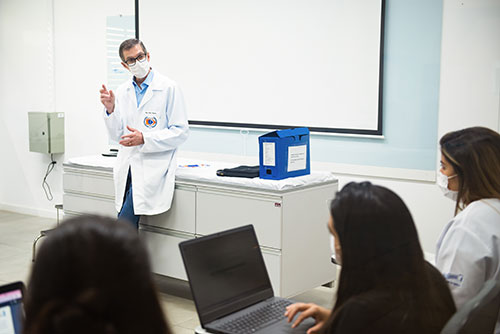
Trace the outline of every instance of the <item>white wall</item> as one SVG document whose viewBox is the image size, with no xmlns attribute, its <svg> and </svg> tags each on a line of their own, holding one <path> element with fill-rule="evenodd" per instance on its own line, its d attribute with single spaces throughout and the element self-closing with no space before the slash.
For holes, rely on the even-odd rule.
<svg viewBox="0 0 500 334">
<path fill-rule="evenodd" d="M 1 143 L 0 202 L 6 208 L 34 213 L 42 213 L 50 209 L 51 205 L 46 199 L 41 186 L 42 179 L 50 159 L 47 155 L 29 152 L 27 111 L 48 111 L 50 94 L 48 84 L 50 80 L 50 74 L 48 64 L 48 54 L 50 26 L 47 3 L 43 1 L 27 0 L 16 1 L 0 1 L 0 50 L 2 50 L 2 61 L 0 61 L 0 139 Z M 49 179 L 50 183 L 55 194 L 55 202 L 60 201 L 61 180 L 57 173 L 61 166 L 57 166 L 54 174 Z"/>
<path fill-rule="evenodd" d="M 106 16 L 127 15 L 134 15 L 134 2 L 117 0 L 109 1 L 76 1 L 54 0 L 55 16 L 56 104 L 56 110 L 66 112 L 66 150 L 65 159 L 77 156 L 98 154 L 108 151 L 108 138 L 102 117 L 103 109 L 99 99 L 99 90 L 102 84 L 107 84 L 106 23 Z"/>
<path fill-rule="evenodd" d="M 42 215 L 55 215 L 53 204 L 61 201 L 62 189 L 61 178 L 62 160 L 69 157 L 99 153 L 107 148 L 107 139 L 100 115 L 101 109 L 98 92 L 99 85 L 106 80 L 105 39 L 105 15 L 132 14 L 133 1 L 129 13 L 107 1 L 68 2 L 63 0 L 55 0 L 55 110 L 66 112 L 66 155 L 57 157 L 58 164 L 49 179 L 55 198 L 52 204 L 47 201 L 40 185 L 49 160 L 48 156 L 28 151 L 27 111 L 50 111 L 50 93 L 47 87 L 50 75 L 48 67 L 48 44 L 50 12 L 50 0 L 2 0 L 0 4 L 0 46 L 3 58 L 0 64 L 0 135 L 2 162 L 0 166 L 0 208 Z M 499 2 L 491 0 L 458 1 L 444 0 L 440 101 L 439 136 L 448 131 L 474 125 L 484 125 L 498 130 L 499 116 L 499 88 L 494 83 L 498 81 L 500 57 L 498 38 L 499 24 Z M 381 178 L 350 174 L 338 174 L 341 186 L 350 181 L 368 180 L 391 188 L 402 197 L 414 216 L 424 249 L 433 253 L 435 243 L 443 226 L 453 216 L 453 203 L 442 196 L 433 182 Z M 313 164 L 313 168 L 335 170 L 335 164 Z M 483 15 L 489 20 L 477 20 Z M 87 17 L 96 17 L 90 23 Z M 89 72 L 100 75 L 85 75 Z"/>
<path fill-rule="evenodd" d="M 54 203 L 62 203 L 62 164 L 65 159 L 77 156 L 98 154 L 108 150 L 108 140 L 103 122 L 100 118 L 102 110 L 98 91 L 102 83 L 106 83 L 106 51 L 105 47 L 106 15 L 133 15 L 134 5 L 132 0 L 126 2 L 118 0 L 111 1 L 17 0 L 0 0 L 0 48 L 3 58 L 0 64 L 0 136 L 2 163 L 0 169 L 0 209 L 10 210 L 42 216 L 55 217 Z M 53 111 L 52 91 L 48 83 L 55 81 L 55 110 L 65 113 L 65 155 L 54 155 L 58 163 L 48 179 L 55 199 L 51 202 L 47 201 L 41 186 L 47 165 L 50 161 L 49 154 L 29 153 L 27 111 Z M 54 9 L 54 48 L 50 48 L 50 37 L 52 33 L 52 5 Z M 55 64 L 55 76 L 51 73 L 52 58 Z M 99 74 L 89 76 L 89 72 Z"/>
<path fill-rule="evenodd" d="M 439 132 L 440 136 L 449 131 L 472 126 L 484 126 L 499 131 L 500 127 L 500 0 L 444 0 L 443 20 L 440 95 Z"/>
<path fill-rule="evenodd" d="M 500 0 L 443 0 L 443 19 L 441 53 L 440 93 L 439 108 L 438 138 L 450 131 L 473 126 L 486 126 L 498 132 L 500 128 Z M 431 251 L 429 245 L 434 235 L 438 237 L 436 226 L 445 225 L 441 222 L 434 219 L 445 217 L 453 211 L 451 200 L 436 197 L 436 189 L 433 193 L 422 193 L 422 197 L 429 196 L 420 200 L 419 207 L 412 211 L 417 218 L 421 239 L 425 249 Z"/>
<path fill-rule="evenodd" d="M 339 174 L 340 187 L 352 181 L 358 182 L 367 180 L 375 184 L 387 187 L 399 195 L 408 207 L 415 222 L 418 232 L 420 241 L 424 251 L 431 253 L 435 253 L 435 245 L 443 227 L 453 216 L 455 206 L 453 201 L 444 197 L 441 191 L 434 183 L 418 181 L 407 181 L 383 178 L 364 177 L 345 175 Z"/>
</svg>

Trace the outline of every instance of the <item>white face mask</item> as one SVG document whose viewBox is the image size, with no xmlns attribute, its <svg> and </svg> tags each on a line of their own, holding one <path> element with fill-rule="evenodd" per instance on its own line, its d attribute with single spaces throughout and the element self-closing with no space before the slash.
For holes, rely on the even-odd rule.
<svg viewBox="0 0 500 334">
<path fill-rule="evenodd" d="M 150 66 L 148 61 L 147 59 L 142 62 L 136 61 L 134 65 L 128 65 L 130 71 L 137 79 L 141 79 L 147 76 L 148 72 L 149 72 Z"/>
<path fill-rule="evenodd" d="M 457 174 L 450 176 L 449 177 L 445 175 L 440 171 L 439 171 L 437 175 L 437 184 L 442 191 L 445 197 L 452 199 L 453 201 L 457 201 L 458 196 L 458 192 L 457 191 L 453 191 L 448 188 L 448 180 L 457 176 Z"/>
<path fill-rule="evenodd" d="M 333 263 L 339 265 L 341 264 L 339 260 L 340 259 L 337 259 L 335 248 L 335 239 L 333 235 L 331 233 L 330 236 L 330 246 L 332 255 L 331 259 L 332 258 Z"/>
</svg>

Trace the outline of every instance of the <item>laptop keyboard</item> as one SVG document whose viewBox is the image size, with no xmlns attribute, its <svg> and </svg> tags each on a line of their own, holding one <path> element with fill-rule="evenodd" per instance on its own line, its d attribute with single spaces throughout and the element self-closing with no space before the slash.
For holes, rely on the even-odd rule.
<svg viewBox="0 0 500 334">
<path fill-rule="evenodd" d="M 216 327 L 225 331 L 236 334 L 250 334 L 257 331 L 266 325 L 267 326 L 284 318 L 284 314 L 287 306 L 293 304 L 287 300 L 276 300 L 264 305 L 256 310 L 220 325 Z"/>
</svg>

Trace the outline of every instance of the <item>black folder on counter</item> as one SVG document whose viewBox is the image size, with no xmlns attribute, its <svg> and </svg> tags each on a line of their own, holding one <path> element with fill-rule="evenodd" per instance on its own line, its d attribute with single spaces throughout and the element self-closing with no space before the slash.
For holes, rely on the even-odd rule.
<svg viewBox="0 0 500 334">
<path fill-rule="evenodd" d="M 259 166 L 249 166 L 244 165 L 233 168 L 229 168 L 217 170 L 216 174 L 219 176 L 235 177 L 254 178 L 259 176 Z"/>
</svg>

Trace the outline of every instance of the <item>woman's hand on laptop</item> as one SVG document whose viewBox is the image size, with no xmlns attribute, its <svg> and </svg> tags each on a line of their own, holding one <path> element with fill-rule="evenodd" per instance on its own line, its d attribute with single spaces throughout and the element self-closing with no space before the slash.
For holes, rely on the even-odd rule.
<svg viewBox="0 0 500 334">
<path fill-rule="evenodd" d="M 331 310 L 321 307 L 315 304 L 309 303 L 308 304 L 302 303 L 295 303 L 288 306 L 284 315 L 288 318 L 288 322 L 291 322 L 296 315 L 300 313 L 292 324 L 292 328 L 296 327 L 305 319 L 310 317 L 314 318 L 316 322 L 314 326 L 310 328 L 307 332 L 307 334 L 312 334 L 317 333 L 322 327 L 331 314 Z"/>
</svg>

